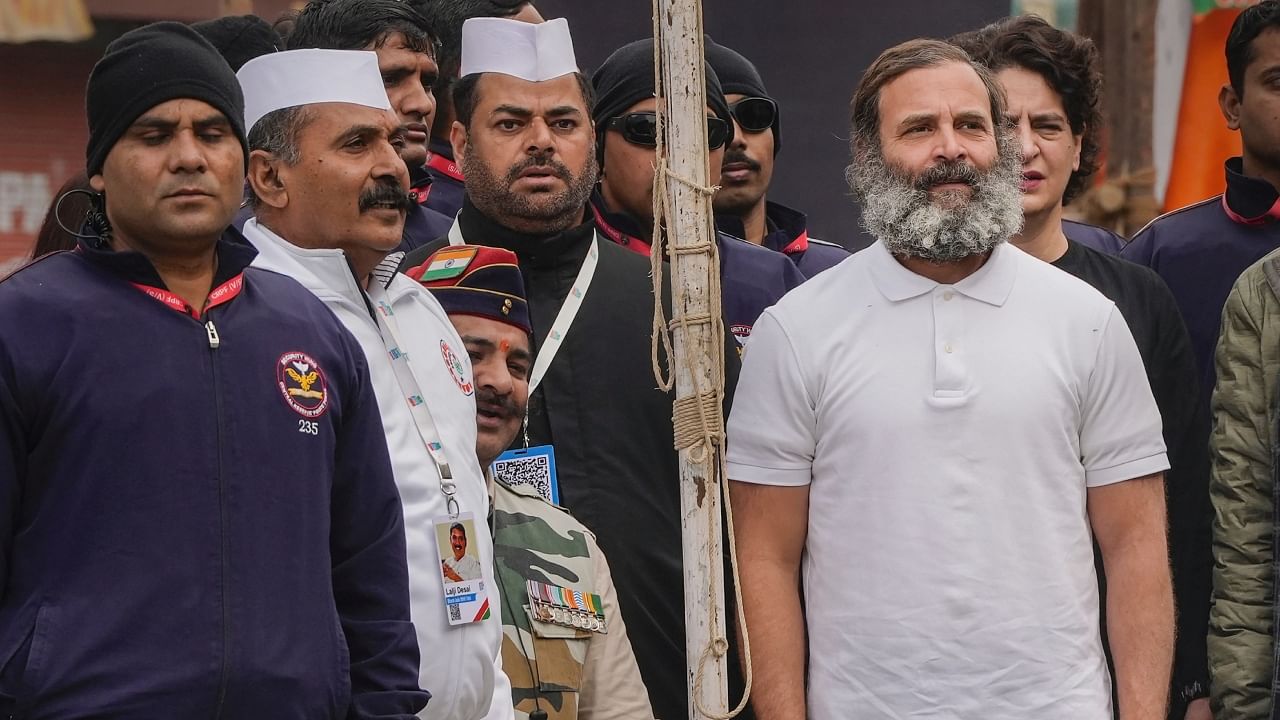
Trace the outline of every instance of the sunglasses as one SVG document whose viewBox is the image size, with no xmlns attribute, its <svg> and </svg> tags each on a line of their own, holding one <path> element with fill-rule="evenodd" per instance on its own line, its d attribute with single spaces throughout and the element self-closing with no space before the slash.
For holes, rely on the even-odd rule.
<svg viewBox="0 0 1280 720">
<path fill-rule="evenodd" d="M 746 97 L 733 104 L 729 105 L 730 112 L 741 128 L 745 131 L 756 133 L 768 130 L 772 127 L 777 117 L 777 105 L 775 101 L 762 97 Z"/>
<path fill-rule="evenodd" d="M 656 146 L 657 125 L 656 112 L 634 112 L 608 119 L 607 128 L 619 131 L 628 142 L 637 145 L 648 147 Z M 719 117 L 707 117 L 708 144 L 710 149 L 716 149 L 725 145 L 731 134 L 730 125 Z"/>
</svg>

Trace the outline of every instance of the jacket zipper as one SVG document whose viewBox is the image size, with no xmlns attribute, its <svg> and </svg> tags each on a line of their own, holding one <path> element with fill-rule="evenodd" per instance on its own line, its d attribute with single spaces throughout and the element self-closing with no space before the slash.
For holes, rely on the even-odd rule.
<svg viewBox="0 0 1280 720">
<path fill-rule="evenodd" d="M 214 718 L 222 718 L 229 683 L 231 634 L 228 590 L 229 574 L 228 539 L 226 493 L 223 465 L 223 413 L 218 360 L 215 353 L 221 342 L 219 333 L 212 319 L 208 317 L 204 323 L 209 347 L 212 385 L 215 407 L 217 469 L 221 570 L 220 587 L 222 638 L 222 653 L 217 702 Z"/>
</svg>

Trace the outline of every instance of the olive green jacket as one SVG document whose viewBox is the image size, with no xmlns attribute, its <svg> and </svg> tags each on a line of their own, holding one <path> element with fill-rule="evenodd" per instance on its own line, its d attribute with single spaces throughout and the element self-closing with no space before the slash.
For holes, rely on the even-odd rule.
<svg viewBox="0 0 1280 720">
<path fill-rule="evenodd" d="M 1274 252 L 1245 271 L 1237 281 L 1224 307 L 1222 329 L 1216 356 L 1217 380 L 1212 402 L 1214 426 L 1211 438 L 1212 464 L 1210 493 L 1214 511 L 1213 530 L 1214 572 L 1208 643 L 1211 699 L 1215 720 L 1266 720 L 1272 718 L 1275 634 L 1275 554 L 1277 485 L 1275 473 L 1277 384 L 1280 374 L 1280 251 Z"/>
</svg>

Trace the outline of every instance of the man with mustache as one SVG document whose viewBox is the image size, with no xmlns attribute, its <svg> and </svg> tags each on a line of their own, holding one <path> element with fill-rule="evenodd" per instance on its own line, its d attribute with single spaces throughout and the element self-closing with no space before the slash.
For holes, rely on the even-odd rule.
<svg viewBox="0 0 1280 720">
<path fill-rule="evenodd" d="M 746 624 L 752 643 L 756 713 L 777 720 L 932 716 L 1104 720 L 1111 717 L 1110 681 L 1101 645 L 1092 535 L 1101 547 L 1109 590 L 1106 610 L 1122 718 L 1164 720 L 1173 644 L 1173 605 L 1166 545 L 1162 471 L 1168 467 L 1159 418 L 1135 343 L 1115 305 L 1087 284 L 1005 243 L 1022 225 L 1019 152 L 1006 126 L 1003 94 L 994 77 L 955 45 L 917 39 L 884 51 L 864 73 L 852 101 L 850 183 L 875 244 L 795 290 L 762 316 L 749 346 L 729 423 L 728 461 Z M 811 308 L 847 308 L 836 322 Z"/>
<path fill-rule="evenodd" d="M 766 198 L 773 173 L 775 159 L 781 148 L 780 107 L 768 93 L 758 70 L 748 59 L 730 48 L 716 43 L 708 35 L 705 42 L 706 61 L 720 80 L 734 125 L 734 132 L 724 154 L 720 177 L 720 187 L 714 198 L 717 227 L 725 233 L 782 253 L 794 262 L 803 275 L 809 278 L 845 259 L 850 254 L 843 247 L 808 236 L 806 215 Z"/>
<path fill-rule="evenodd" d="M 428 207 L 452 219 L 458 215 L 464 200 L 464 173 L 456 160 L 451 144 L 451 135 L 456 116 L 451 94 L 452 84 L 458 80 L 462 54 L 462 29 L 466 20 L 473 18 L 506 18 L 534 24 L 545 22 L 533 2 L 526 0 L 408 0 L 410 4 L 426 18 L 440 42 L 438 58 L 439 72 L 434 88 L 437 101 L 437 108 L 431 132 L 426 170 L 431 184 L 420 191 Z"/>
<path fill-rule="evenodd" d="M 495 475 L 491 465 L 518 437 L 527 407 L 533 361 L 528 307 L 516 255 L 507 249 L 476 248 L 466 263 L 457 265 L 448 272 L 432 272 L 442 255 L 440 251 L 406 274 L 414 278 L 435 277 L 424 282 L 441 303 L 464 342 L 471 359 L 477 391 L 477 456 L 489 479 L 497 580 L 503 599 L 503 665 L 512 682 L 512 697 L 518 720 L 541 717 L 556 720 L 652 720 L 653 716 L 622 618 L 609 566 L 592 533 L 563 509 L 541 496 L 542 488 L 507 482 L 518 473 Z M 564 592 L 598 600 L 586 608 L 565 605 Z M 471 246 L 442 250 L 446 255 Z"/>
<path fill-rule="evenodd" d="M 229 224 L 242 197 L 246 149 L 243 95 L 226 60 L 190 27 L 167 21 L 132 30 L 110 43 L 88 79 L 86 171 L 94 197 L 78 249 L 46 256 L 0 282 L 0 714 L 7 718 L 271 718 L 275 720 L 410 719 L 429 699 L 417 686 L 418 647 L 410 620 L 403 519 L 365 361 L 352 337 L 311 293 L 289 278 L 249 265 L 256 252 Z"/>
<path fill-rule="evenodd" d="M 511 717 L 508 685 L 499 658 L 501 632 L 498 603 L 488 570 L 472 587 L 481 602 L 487 600 L 490 612 L 464 616 L 447 603 L 435 527 L 477 517 L 470 547 L 484 569 L 492 566 L 492 543 L 483 521 L 488 507 L 483 478 L 472 451 L 476 439 L 474 385 L 464 345 L 435 299 L 420 285 L 394 271 L 395 256 L 384 262 L 399 244 L 405 215 L 415 204 L 407 191 L 409 174 L 397 151 L 402 131 L 383 86 L 376 54 L 366 51 L 310 49 L 270 54 L 249 62 L 237 73 L 245 93 L 250 153 L 248 179 L 253 192 L 256 217 L 245 224 L 244 234 L 260 250 L 256 264 L 296 279 L 323 301 L 358 341 L 369 366 L 395 479 L 404 507 L 412 617 L 423 652 L 419 682 L 436 693 L 422 717 L 455 720 Z"/>
<path fill-rule="evenodd" d="M 688 692 L 683 665 L 684 650 L 683 572 L 677 454 L 673 449 L 673 394 L 657 389 L 651 356 L 654 291 L 649 259 L 616 244 L 598 230 L 588 203 L 597 175 L 596 136 L 590 113 L 591 87 L 577 67 L 567 23 L 560 18 L 539 25 L 498 18 L 472 18 L 463 27 L 461 77 L 452 88 L 457 120 L 453 127 L 453 149 L 467 176 L 466 199 L 446 242 L 498 246 L 515 252 L 527 293 L 534 346 L 546 367 L 542 381 L 531 393 L 528 433 L 531 446 L 553 446 L 561 503 L 597 535 L 600 545 L 621 571 L 615 577 L 621 610 L 631 627 L 636 658 L 656 715 L 666 720 L 686 717 Z M 737 352 L 726 356 L 726 386 L 732 389 L 737 377 Z M 430 252 L 421 249 L 406 256 L 408 267 L 420 265 Z M 665 281 L 658 297 L 670 311 L 670 289 Z"/>
<path fill-rule="evenodd" d="M 390 102 L 401 123 L 401 140 L 398 151 L 408 170 L 416 202 L 406 215 L 400 251 L 407 251 L 427 244 L 447 231 L 453 215 L 446 216 L 426 204 L 432 180 L 423 164 L 427 161 L 429 133 L 438 106 L 432 89 L 438 78 L 437 54 L 439 45 L 428 21 L 409 4 L 398 0 L 313 0 L 302 9 L 288 38 L 289 49 L 321 48 L 343 50 L 371 50 L 378 54 L 380 74 Z"/>
<path fill-rule="evenodd" d="M 653 190 L 656 156 L 655 86 L 653 40 L 639 40 L 617 50 L 593 73 L 592 82 L 596 96 L 591 115 L 596 128 L 601 177 L 598 192 L 592 196 L 592 207 L 598 228 L 612 241 L 648 257 L 654 236 Z M 786 257 L 717 231 L 716 238 L 720 259 L 723 319 L 741 347 L 747 343 L 756 318 L 784 294 L 804 281 L 804 277 Z M 709 143 L 710 183 L 716 185 L 726 146 L 734 137 L 732 118 L 717 76 L 708 64 L 706 71 L 707 118 Z"/>
</svg>

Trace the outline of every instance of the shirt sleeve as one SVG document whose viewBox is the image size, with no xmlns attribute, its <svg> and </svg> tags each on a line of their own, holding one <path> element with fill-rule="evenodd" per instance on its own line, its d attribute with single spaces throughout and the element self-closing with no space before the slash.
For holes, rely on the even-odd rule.
<svg viewBox="0 0 1280 720">
<path fill-rule="evenodd" d="M 349 720 L 380 718 L 410 719 L 425 706 L 430 695 L 419 688 L 419 648 L 410 615 L 406 545 L 400 497 L 393 476 L 381 419 L 363 354 L 353 339 L 348 337 L 349 356 L 356 369 L 342 396 L 342 415 L 335 455 L 331 510 L 331 550 L 334 599 L 349 650 L 352 701 L 347 716 Z"/>
<path fill-rule="evenodd" d="M 789 337 L 772 311 L 766 311 L 756 323 L 747 347 L 728 425 L 728 475 L 735 481 L 769 485 L 802 486 L 810 483 L 817 439 L 815 403 L 803 380 L 802 369 Z"/>
<path fill-rule="evenodd" d="M 1103 326 L 1093 368 L 1082 398 L 1081 453 L 1088 487 L 1096 487 L 1141 477 L 1164 471 L 1169 467 L 1162 435 L 1162 423 L 1142 361 L 1132 336 L 1118 309 L 1113 305 Z"/>
<path fill-rule="evenodd" d="M 617 602 L 617 594 L 604 553 L 592 537 L 587 535 L 588 549 L 593 563 L 595 587 L 599 590 L 606 618 L 607 633 L 592 633 L 583 670 L 583 679 L 580 687 L 578 720 L 653 720 L 653 712 Z"/>
</svg>

